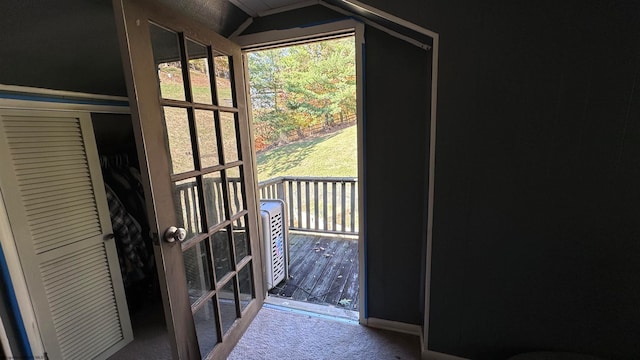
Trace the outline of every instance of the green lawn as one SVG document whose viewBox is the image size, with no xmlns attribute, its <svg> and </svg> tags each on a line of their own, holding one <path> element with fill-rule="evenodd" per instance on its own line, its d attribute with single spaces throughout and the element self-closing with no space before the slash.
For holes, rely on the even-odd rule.
<svg viewBox="0 0 640 360">
<path fill-rule="evenodd" d="M 278 176 L 308 176 L 331 177 L 357 177 L 357 135 L 355 125 L 327 135 L 297 142 L 259 153 L 257 158 L 259 182 Z"/>
</svg>

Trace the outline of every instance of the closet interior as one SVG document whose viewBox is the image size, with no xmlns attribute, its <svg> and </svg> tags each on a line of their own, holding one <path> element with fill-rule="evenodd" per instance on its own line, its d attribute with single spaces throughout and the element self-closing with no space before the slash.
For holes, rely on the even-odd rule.
<svg viewBox="0 0 640 360">
<path fill-rule="evenodd" d="M 157 274 L 152 241 L 146 208 L 131 115 L 119 114 L 91 113 L 91 116 L 101 167 L 119 261 L 134 337 L 134 341 L 114 355 L 112 359 L 136 359 L 141 353 L 150 354 L 169 354 L 170 350 Z"/>
</svg>

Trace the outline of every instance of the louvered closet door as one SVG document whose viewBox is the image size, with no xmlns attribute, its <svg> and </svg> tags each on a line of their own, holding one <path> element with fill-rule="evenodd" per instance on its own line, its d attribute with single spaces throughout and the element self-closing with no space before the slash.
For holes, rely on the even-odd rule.
<svg viewBox="0 0 640 360">
<path fill-rule="evenodd" d="M 132 334 L 114 240 L 105 235 L 112 233 L 109 212 L 99 166 L 97 151 L 89 117 L 82 113 L 0 110 L 0 163 L 4 165 L 0 180 L 13 233 L 45 348 L 51 359 L 83 359 L 106 358 L 132 340 Z"/>
</svg>

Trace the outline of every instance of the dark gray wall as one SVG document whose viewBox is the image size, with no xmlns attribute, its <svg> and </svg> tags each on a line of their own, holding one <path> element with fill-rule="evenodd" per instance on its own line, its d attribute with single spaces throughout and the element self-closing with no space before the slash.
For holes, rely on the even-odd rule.
<svg viewBox="0 0 640 360">
<path fill-rule="evenodd" d="M 636 1 L 545 1 L 531 2 L 434 0 L 390 3 L 382 0 L 369 0 L 365 2 L 440 33 L 438 114 L 430 336 L 430 349 L 475 359 L 502 359 L 519 352 L 537 349 L 550 349 L 585 352 L 616 359 L 636 359 L 640 357 L 640 220 L 640 93 L 638 87 L 640 59 L 640 7 Z"/>
<path fill-rule="evenodd" d="M 426 211 L 423 200 L 427 197 L 429 130 L 431 53 L 368 26 L 365 31 L 365 94 L 364 144 L 365 226 L 367 274 L 368 316 L 378 318 L 414 324 L 423 324 L 423 262 L 426 222 Z"/>
<path fill-rule="evenodd" d="M 127 95 L 112 5 L 110 0 L 70 0 L 50 2 L 15 0 L 2 0 L 0 4 L 0 84 L 27 86 L 72 91 L 123 96 Z M 248 16 L 226 0 L 194 0 L 189 2 L 169 0 L 160 1 L 173 7 L 176 12 L 185 14 L 199 21 L 205 21 L 212 30 L 227 36 L 237 29 Z"/>
<path fill-rule="evenodd" d="M 111 1 L 97 0 L 68 0 L 56 2 L 20 1 L 0 1 L 0 84 L 17 85 L 92 93 L 127 96 Z"/>
<path fill-rule="evenodd" d="M 640 353 L 640 260 L 640 221 L 640 101 L 636 85 L 640 75 L 640 10 L 636 1 L 546 1 L 530 3 L 501 1 L 441 0 L 395 2 L 364 0 L 368 3 L 440 33 L 439 87 L 430 337 L 430 349 L 477 359 L 500 359 L 525 350 L 542 349 L 581 351 L 613 358 L 637 358 Z M 120 62 L 114 30 L 111 42 L 86 41 L 99 32 L 65 32 L 68 23 L 90 27 L 81 1 L 71 10 L 61 3 L 50 9 L 15 1 L 0 3 L 0 82 L 112 94 L 125 94 Z M 420 255 L 414 240 L 421 236 L 401 227 L 403 222 L 392 223 L 393 232 L 370 222 L 382 216 L 367 213 L 368 228 L 381 230 L 379 235 L 370 230 L 367 236 L 386 240 L 384 246 L 400 242 L 403 253 L 383 254 L 382 241 L 368 250 L 371 264 L 369 316 L 417 323 L 418 286 Z M 411 167 L 427 155 L 414 148 L 415 154 L 403 154 L 380 164 L 367 157 L 367 177 L 384 179 L 383 169 L 420 178 Z M 369 208 L 388 210 L 392 220 L 405 210 L 388 195 L 369 194 Z M 414 183 L 408 189 L 398 186 L 398 195 L 413 211 L 424 199 Z M 420 132 L 423 117 L 386 117 L 385 122 L 403 122 L 407 133 Z M 366 145 L 372 157 L 385 142 L 371 142 L 369 136 Z M 390 97 L 403 90 L 401 80 L 399 85 L 386 87 Z M 383 133 L 385 123 L 371 123 L 373 133 Z M 77 71 L 87 68 L 83 60 L 103 71 Z M 371 89 L 372 73 L 367 70 L 367 92 Z M 106 8 L 99 14 L 107 14 L 108 2 L 91 2 Z M 377 112 L 367 103 L 368 118 Z M 401 277 L 393 280 L 383 267 Z M 418 220 L 409 220 L 412 228 L 417 228 Z M 59 42 L 60 37 L 77 40 Z M 401 51 L 392 46 L 387 52 Z"/>
</svg>

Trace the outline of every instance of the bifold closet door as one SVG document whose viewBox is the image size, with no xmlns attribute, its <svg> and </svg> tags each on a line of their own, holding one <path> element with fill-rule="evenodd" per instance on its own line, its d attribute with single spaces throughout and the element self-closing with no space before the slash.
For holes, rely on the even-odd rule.
<svg viewBox="0 0 640 360">
<path fill-rule="evenodd" d="M 104 359 L 114 353 L 133 339 L 115 244 L 113 239 L 108 207 L 91 122 L 88 113 L 8 110 L 0 110 L 0 162 L 3 166 L 0 181 L 16 246 L 45 349 L 50 359 Z"/>
</svg>

